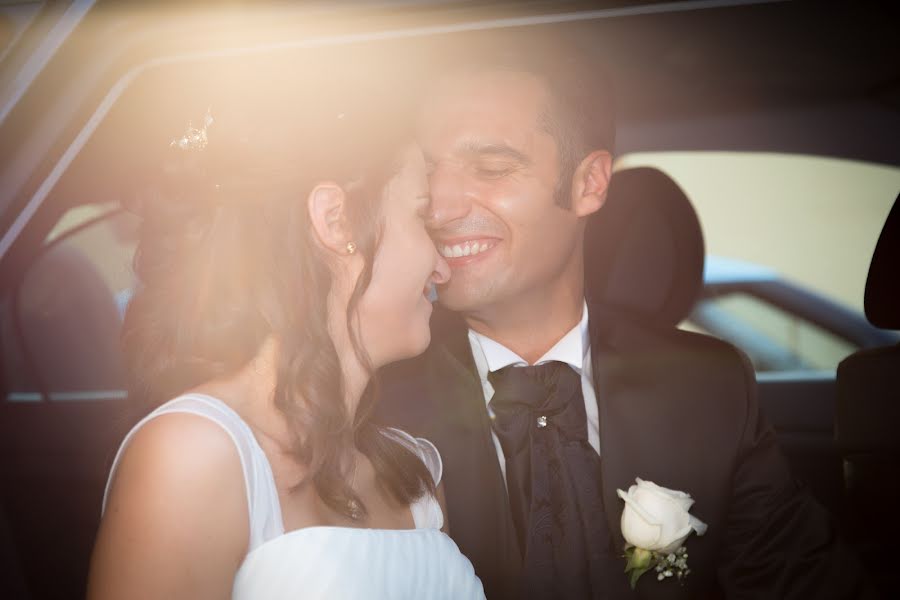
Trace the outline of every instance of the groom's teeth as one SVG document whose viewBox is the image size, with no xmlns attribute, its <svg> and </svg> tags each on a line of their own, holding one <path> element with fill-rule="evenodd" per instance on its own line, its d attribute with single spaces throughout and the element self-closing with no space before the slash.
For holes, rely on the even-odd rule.
<svg viewBox="0 0 900 600">
<path fill-rule="evenodd" d="M 440 253 L 446 258 L 453 258 L 469 256 L 473 256 L 485 251 L 491 246 L 486 242 L 482 243 L 476 242 L 466 242 L 462 244 L 458 244 L 453 246 L 445 245 L 440 246 Z"/>
</svg>

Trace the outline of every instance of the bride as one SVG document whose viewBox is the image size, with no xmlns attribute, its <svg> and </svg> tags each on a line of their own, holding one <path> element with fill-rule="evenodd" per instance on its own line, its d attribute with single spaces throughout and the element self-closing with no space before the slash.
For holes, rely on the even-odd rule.
<svg viewBox="0 0 900 600">
<path fill-rule="evenodd" d="M 239 106 L 231 113 L 216 112 L 171 142 L 164 169 L 137 205 L 143 224 L 134 267 L 141 283 L 128 307 L 123 334 L 133 397 L 146 401 L 152 410 L 126 436 L 113 463 L 104 500 L 104 512 L 92 558 L 88 598 L 483 598 L 482 586 L 469 563 L 446 534 L 441 485 L 441 458 L 432 443 L 370 422 L 371 399 L 363 393 L 375 368 L 422 352 L 429 343 L 430 294 L 450 273 L 423 226 L 429 203 L 424 159 L 399 123 L 372 110 L 338 110 L 307 117 L 293 128 L 297 108 L 283 104 L 276 108 Z"/>
</svg>

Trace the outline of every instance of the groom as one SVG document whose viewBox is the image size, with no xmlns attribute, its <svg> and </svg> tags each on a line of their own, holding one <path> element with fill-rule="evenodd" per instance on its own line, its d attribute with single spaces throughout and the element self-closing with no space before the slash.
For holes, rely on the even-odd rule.
<svg viewBox="0 0 900 600">
<path fill-rule="evenodd" d="M 420 141 L 430 166 L 432 235 L 453 270 L 432 321 L 433 343 L 424 356 L 392 366 L 382 374 L 382 418 L 434 442 L 441 452 L 450 533 L 481 577 L 488 598 L 588 598 L 803 597 L 858 597 L 863 586 L 856 562 L 836 545 L 827 514 L 795 484 L 756 401 L 754 373 L 744 356 L 722 341 L 670 328 L 658 328 L 585 301 L 583 244 L 586 218 L 603 206 L 611 173 L 614 131 L 610 93 L 597 74 L 579 63 L 580 57 L 530 45 L 481 53 L 476 61 L 449 69 L 433 84 L 421 110 Z M 626 543 L 619 525 L 624 505 L 616 490 L 627 490 L 638 478 L 693 495 L 692 515 L 707 525 L 704 536 L 690 535 L 685 543 L 690 574 L 680 582 L 648 571 L 631 591 L 622 554 Z"/>
</svg>

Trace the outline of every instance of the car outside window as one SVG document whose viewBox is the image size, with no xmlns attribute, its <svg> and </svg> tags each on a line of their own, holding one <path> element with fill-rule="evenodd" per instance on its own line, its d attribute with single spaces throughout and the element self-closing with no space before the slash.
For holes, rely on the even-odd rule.
<svg viewBox="0 0 900 600">
<path fill-rule="evenodd" d="M 134 284 L 131 262 L 136 242 L 137 221 L 134 215 L 121 211 L 113 204 L 93 204 L 76 207 L 66 212 L 48 236 L 41 254 L 30 266 L 21 283 L 6 300 L 4 330 L 16 334 L 4 337 L 3 351 L 8 379 L 7 402 L 48 401 L 120 398 L 125 396 L 119 339 L 125 304 Z"/>
<path fill-rule="evenodd" d="M 850 341 L 765 300 L 747 293 L 736 292 L 702 299 L 682 327 L 722 338 L 742 348 L 749 357 L 757 372 L 798 371 L 833 371 L 836 364 L 845 357 L 856 350 L 857 346 Z"/>
<path fill-rule="evenodd" d="M 882 226 L 900 188 L 900 167 L 815 156 L 744 152 L 657 152 L 626 154 L 617 160 L 615 169 L 650 166 L 663 170 L 681 186 L 696 208 L 704 233 L 708 258 L 704 293 L 694 313 L 682 327 L 707 332 L 732 342 L 749 354 L 759 371 L 833 371 L 842 358 L 859 348 L 897 341 L 893 335 L 868 326 L 863 317 L 863 301 L 868 265 Z"/>
</svg>

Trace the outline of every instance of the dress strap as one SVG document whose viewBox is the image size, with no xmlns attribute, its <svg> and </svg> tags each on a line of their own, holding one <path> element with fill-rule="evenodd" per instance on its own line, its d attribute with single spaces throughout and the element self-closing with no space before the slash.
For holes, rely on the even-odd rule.
<svg viewBox="0 0 900 600">
<path fill-rule="evenodd" d="M 266 456 L 246 422 L 228 405 L 215 397 L 199 394 L 185 394 L 167 402 L 154 410 L 135 425 L 124 438 L 114 459 L 107 482 L 102 505 L 105 511 L 107 497 L 116 469 L 125 449 L 137 431 L 148 422 L 161 415 L 173 413 L 189 413 L 208 419 L 221 427 L 229 436 L 237 449 L 243 472 L 248 505 L 250 531 L 249 552 L 263 543 L 284 533 L 280 506 L 271 468 Z"/>
<path fill-rule="evenodd" d="M 386 428 L 384 432 L 418 456 L 430 473 L 436 487 L 441 482 L 443 466 L 441 457 L 439 452 L 432 442 L 424 438 L 415 438 L 405 431 L 395 428 Z M 444 525 L 444 515 L 436 498 L 431 493 L 426 493 L 410 505 L 416 529 L 428 528 L 439 529 Z"/>
</svg>

